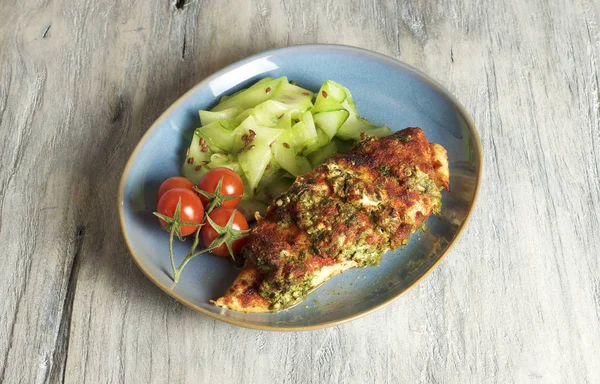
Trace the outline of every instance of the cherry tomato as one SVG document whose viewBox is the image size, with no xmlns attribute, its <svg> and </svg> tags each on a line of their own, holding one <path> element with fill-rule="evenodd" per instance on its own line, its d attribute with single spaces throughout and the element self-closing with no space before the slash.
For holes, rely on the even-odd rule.
<svg viewBox="0 0 600 384">
<path fill-rule="evenodd" d="M 198 184 L 198 188 L 211 194 L 215 193 L 219 180 L 223 179 L 221 187 L 220 196 L 224 197 L 233 196 L 241 196 L 239 198 L 220 202 L 220 206 L 234 208 L 240 201 L 243 194 L 243 183 L 239 175 L 229 168 L 216 168 L 207 172 L 200 180 Z M 209 203 L 209 199 L 201 194 L 200 198 L 205 206 Z"/>
<path fill-rule="evenodd" d="M 234 231 L 242 231 L 248 229 L 248 224 L 242 213 L 232 208 L 216 208 L 208 215 L 213 222 L 218 225 L 224 227 L 226 226 L 232 214 L 235 214 L 232 227 Z M 207 220 L 205 225 L 202 228 L 201 232 L 205 247 L 208 247 L 219 235 Z M 233 241 L 232 248 L 235 257 L 241 249 L 247 243 L 247 238 L 246 237 Z M 230 256 L 229 251 L 225 243 L 209 252 L 219 256 L 226 257 Z"/>
<path fill-rule="evenodd" d="M 157 202 L 161 198 L 163 194 L 169 190 L 176 188 L 180 188 L 187 189 L 193 191 L 194 183 L 188 179 L 184 177 L 179 176 L 175 176 L 167 179 L 160 185 L 157 196 Z"/>
<path fill-rule="evenodd" d="M 169 217 L 173 217 L 179 200 L 181 197 L 180 214 L 180 220 L 200 224 L 204 217 L 204 209 L 201 201 L 196 193 L 188 189 L 178 188 L 174 188 L 164 193 L 158 202 L 157 211 L 159 213 Z M 190 235 L 196 231 L 197 227 L 193 226 L 181 226 L 181 234 L 184 236 Z M 164 220 L 160 219 L 158 220 L 164 228 L 167 224 Z"/>
</svg>

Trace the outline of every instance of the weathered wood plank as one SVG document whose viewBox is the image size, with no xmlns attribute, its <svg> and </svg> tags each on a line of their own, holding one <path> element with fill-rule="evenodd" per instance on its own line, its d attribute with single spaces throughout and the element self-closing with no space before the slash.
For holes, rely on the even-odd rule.
<svg viewBox="0 0 600 384">
<path fill-rule="evenodd" d="M 0 237 L 4 266 L 0 272 L 0 382 L 287 382 L 291 383 L 402 382 L 600 382 L 600 268 L 598 263 L 600 216 L 600 2 L 591 0 L 510 2 L 471 0 L 373 1 L 252 2 L 184 0 L 143 2 L 27 1 L 18 6 L 0 3 L 0 47 Z M 158 115 L 180 95 L 204 77 L 230 63 L 254 53 L 275 47 L 312 42 L 341 43 L 363 47 L 399 58 L 428 72 L 457 95 L 478 124 L 484 149 L 484 179 L 477 209 L 463 237 L 440 267 L 419 286 L 385 309 L 349 324 L 308 333 L 273 333 L 247 330 L 216 322 L 172 301 L 142 275 L 131 262 L 119 230 L 115 202 L 121 170 L 140 137 Z"/>
</svg>

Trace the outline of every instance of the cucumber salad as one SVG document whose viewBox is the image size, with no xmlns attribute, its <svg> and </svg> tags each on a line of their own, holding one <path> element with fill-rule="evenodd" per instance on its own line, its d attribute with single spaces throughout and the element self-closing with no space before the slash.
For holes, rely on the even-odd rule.
<svg viewBox="0 0 600 384">
<path fill-rule="evenodd" d="M 196 129 L 183 166 L 183 175 L 194 183 L 198 183 L 202 176 L 212 169 L 226 167 L 239 175 L 244 184 L 242 200 L 237 208 L 250 220 L 256 211 L 263 214 L 269 204 L 292 184 L 296 176 L 307 172 L 337 153 L 345 153 L 362 135 L 382 137 L 393 133 L 386 127 L 373 125 L 358 115 L 357 108 L 348 89 L 331 80 L 324 82 L 317 94 L 292 83 L 286 77 L 274 78 L 264 78 L 253 85 L 230 96 L 223 96 L 213 109 L 199 111 L 201 127 Z"/>
</svg>

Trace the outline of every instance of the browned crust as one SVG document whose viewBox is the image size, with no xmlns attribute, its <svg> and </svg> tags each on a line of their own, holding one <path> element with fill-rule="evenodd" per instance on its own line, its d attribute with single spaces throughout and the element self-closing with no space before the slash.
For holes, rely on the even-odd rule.
<svg viewBox="0 0 600 384">
<path fill-rule="evenodd" d="M 420 128 L 408 128 L 382 139 L 370 138 L 356 144 L 349 153 L 337 155 L 307 174 L 299 176 L 288 192 L 268 207 L 265 218 L 260 218 L 256 227 L 250 235 L 243 253 L 247 256 L 247 261 L 239 276 L 223 297 L 213 303 L 217 305 L 245 312 L 268 312 L 272 303 L 259 294 L 261 285 L 281 281 L 289 276 L 294 276 L 300 279 L 308 272 L 314 272 L 337 263 L 336 256 L 346 244 L 352 244 L 360 236 L 366 237 L 367 244 L 379 244 L 384 240 L 376 228 L 383 228 L 389 236 L 389 248 L 396 248 L 406 242 L 411 233 L 423 223 L 433 211 L 429 202 L 414 191 L 408 190 L 404 182 L 407 178 L 406 165 L 417 167 L 428 175 L 440 187 L 448 189 L 449 177 L 446 151 L 441 145 L 429 143 Z M 307 210 L 298 196 L 306 193 L 317 194 L 353 205 L 358 205 L 364 193 L 382 198 L 385 203 L 385 209 L 372 213 L 369 206 L 360 206 L 351 222 L 343 222 L 336 219 L 342 215 L 339 204 L 327 204 L 312 208 L 309 222 L 302 219 Z M 351 170 L 357 177 L 342 188 L 337 188 L 331 177 L 330 163 Z M 403 214 L 417 202 L 421 201 L 428 210 L 416 213 L 412 222 L 406 224 Z M 316 239 L 307 232 L 321 227 L 330 229 L 323 236 Z M 336 246 L 336 241 L 341 234 L 345 237 L 342 244 Z"/>
<path fill-rule="evenodd" d="M 240 273 L 232 285 L 227 291 L 224 296 L 212 302 L 216 305 L 221 307 L 243 309 L 244 312 L 267 312 L 271 303 L 266 299 L 259 295 L 258 290 L 262 277 L 259 271 L 251 263 L 246 262 Z"/>
<path fill-rule="evenodd" d="M 449 190 L 449 184 L 450 180 L 448 160 L 447 153 L 446 149 L 442 146 L 436 143 L 430 143 L 430 149 L 433 163 L 434 173 L 434 181 L 436 181 L 436 184 L 442 186 L 444 189 Z"/>
</svg>

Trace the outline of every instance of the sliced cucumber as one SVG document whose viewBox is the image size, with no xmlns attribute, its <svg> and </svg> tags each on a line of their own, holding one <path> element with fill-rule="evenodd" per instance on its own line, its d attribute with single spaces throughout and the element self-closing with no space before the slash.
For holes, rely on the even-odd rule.
<svg viewBox="0 0 600 384">
<path fill-rule="evenodd" d="M 361 133 L 365 133 L 369 136 L 385 137 L 392 134 L 391 130 L 386 127 L 379 127 L 375 126 L 359 116 L 352 113 L 340 128 L 336 135 L 338 137 L 345 140 L 351 139 L 352 140 L 361 140 Z"/>
<path fill-rule="evenodd" d="M 354 140 L 343 140 L 337 137 L 336 137 L 331 141 L 335 142 L 336 146 L 338 150 L 338 153 L 348 153 L 355 142 Z"/>
<path fill-rule="evenodd" d="M 359 116 L 350 91 L 338 83 L 330 80 L 323 84 L 317 96 L 312 112 L 316 114 L 315 117 L 324 112 L 332 112 L 339 106 L 347 111 L 349 114 L 346 120 L 336 133 L 337 137 L 347 140 L 360 140 L 361 133 L 365 132 L 367 135 L 381 137 L 391 134 L 391 130 L 385 127 L 377 127 L 371 124 L 367 121 Z M 324 131 L 330 135 L 326 125 Z"/>
<path fill-rule="evenodd" d="M 196 182 L 210 169 L 221 167 L 230 168 L 240 175 L 244 184 L 244 194 L 239 208 L 251 220 L 255 211 L 263 212 L 271 201 L 288 188 L 297 176 L 305 173 L 337 153 L 345 153 L 356 140 L 360 140 L 362 132 L 374 136 L 385 136 L 392 133 L 388 128 L 374 126 L 359 116 L 350 91 L 334 81 L 325 81 L 316 94 L 289 82 L 286 77 L 275 78 L 264 78 L 253 85 L 230 96 L 223 96 L 218 104 L 211 110 L 199 111 L 202 127 L 196 130 L 183 167 L 183 175 Z"/>
<path fill-rule="evenodd" d="M 298 153 L 307 154 L 326 144 L 327 136 L 324 132 L 320 132 L 316 129 L 312 113 L 308 111 L 301 115 L 299 122 L 292 127 L 292 132 L 294 139 L 294 143 Z"/>
<path fill-rule="evenodd" d="M 322 163 L 326 160 L 330 158 L 339 152 L 338 145 L 337 147 L 336 141 L 331 141 L 330 143 L 323 147 L 313 152 L 307 156 L 312 168 L 314 168 L 318 165 Z"/>
<path fill-rule="evenodd" d="M 317 137 L 306 145 L 302 151 L 302 155 L 307 155 L 311 153 L 328 144 L 330 140 L 328 135 L 322 130 L 320 129 L 321 128 L 317 129 Z"/>
<path fill-rule="evenodd" d="M 357 110 L 356 105 L 353 100 L 352 96 L 349 90 L 346 89 L 346 97 L 342 103 L 343 107 L 348 110 L 351 114 L 355 114 L 358 115 L 358 111 Z"/>
<path fill-rule="evenodd" d="M 258 189 L 260 189 L 255 196 L 255 199 L 270 204 L 274 199 L 278 197 L 288 189 L 289 189 L 295 179 L 282 176 L 273 179 L 268 183 L 263 183 L 262 180 Z"/>
<path fill-rule="evenodd" d="M 344 109 L 336 111 L 322 112 L 314 115 L 315 126 L 319 128 L 325 132 L 330 140 L 334 137 L 342 125 L 347 119 L 350 113 Z"/>
<path fill-rule="evenodd" d="M 338 83 L 331 80 L 328 80 L 323 83 L 317 95 L 315 102 L 315 106 L 331 101 L 335 101 L 341 104 L 350 94 L 349 90 Z"/>
<path fill-rule="evenodd" d="M 306 111 L 313 106 L 312 101 L 313 93 L 296 85 L 286 82 L 281 82 L 271 97 L 272 100 L 277 101 L 286 105 L 288 110 L 296 110 L 302 112 Z"/>
<path fill-rule="evenodd" d="M 267 145 L 264 144 L 260 145 L 256 145 L 249 147 L 238 155 L 238 161 L 247 179 L 250 191 L 254 191 L 258 185 L 263 174 L 272 157 L 272 153 L 270 147 Z"/>
<path fill-rule="evenodd" d="M 211 155 L 209 165 L 213 168 L 221 167 L 232 162 L 233 161 L 232 156 L 233 155 L 222 153 L 215 153 Z"/>
<path fill-rule="evenodd" d="M 292 120 L 291 115 L 292 115 L 292 111 L 288 111 L 277 117 L 278 121 L 275 127 L 275 128 L 288 130 L 291 128 L 292 124 Z"/>
<path fill-rule="evenodd" d="M 232 124 L 236 127 L 240 125 L 248 116 L 252 115 L 254 108 L 250 108 L 245 110 L 230 120 Z"/>
<path fill-rule="evenodd" d="M 306 157 L 302 156 L 296 156 L 296 161 L 298 170 L 298 174 L 301 175 L 308 172 L 313 169 L 309 161 Z"/>
<path fill-rule="evenodd" d="M 299 122 L 293 126 L 290 130 L 292 137 L 292 141 L 295 148 L 299 149 L 299 151 L 308 146 L 310 142 L 316 138 L 316 132 L 311 133 L 303 122 Z"/>
<path fill-rule="evenodd" d="M 316 105 L 311 109 L 311 113 L 314 115 L 324 112 L 326 112 L 342 110 L 346 109 L 343 104 L 338 102 L 334 100 L 326 100 Z"/>
<path fill-rule="evenodd" d="M 267 127 L 274 127 L 282 129 L 289 129 L 291 126 L 291 114 L 287 105 L 277 101 L 269 100 L 254 108 L 252 114 L 255 118 L 257 124 Z"/>
<path fill-rule="evenodd" d="M 274 158 L 279 166 L 293 175 L 298 175 L 298 170 L 295 157 L 296 153 L 295 147 L 291 130 L 286 130 L 281 134 L 271 146 Z"/>
<path fill-rule="evenodd" d="M 187 155 L 182 168 L 182 172 L 183 176 L 189 179 L 194 183 L 198 183 L 200 179 L 209 169 L 204 162 L 210 162 L 210 160 L 212 153 L 208 148 L 208 146 L 204 146 L 205 151 L 201 150 L 203 149 L 200 144 L 200 137 L 198 134 L 194 133 Z"/>
<path fill-rule="evenodd" d="M 374 128 L 365 132 L 368 136 L 372 136 L 380 138 L 384 137 L 389 136 L 393 133 L 388 127 L 382 126 L 377 126 L 379 127 L 374 127 Z"/>
<path fill-rule="evenodd" d="M 270 128 L 258 125 L 254 117 L 249 115 L 233 132 L 233 141 L 232 152 L 237 154 L 253 146 L 261 145 L 269 147 L 277 138 L 277 137 L 283 133 L 283 130 L 274 128 Z"/>
<path fill-rule="evenodd" d="M 232 107 L 221 111 L 215 112 L 204 110 L 200 110 L 199 113 L 201 124 L 203 126 L 207 125 L 215 121 L 222 120 L 231 119 L 235 117 L 241 113 L 242 109 L 238 107 Z"/>
<path fill-rule="evenodd" d="M 236 160 L 231 162 L 222 164 L 220 167 L 228 168 L 232 170 L 238 174 L 238 175 L 243 173 L 243 171 L 236 157 Z"/>
<path fill-rule="evenodd" d="M 313 116 L 311 112 L 306 112 L 301 115 L 300 121 L 304 123 L 306 127 L 307 132 L 307 136 L 309 139 L 313 139 L 317 138 L 317 133 L 315 125 Z"/>
<path fill-rule="evenodd" d="M 270 98 L 272 93 L 278 88 L 280 84 L 287 83 L 287 78 L 282 77 L 277 79 L 269 78 L 265 78 L 259 81 L 249 88 L 241 91 L 233 95 L 225 100 L 221 100 L 219 104 L 212 109 L 213 112 L 222 111 L 233 107 L 237 107 L 243 110 L 254 107 Z"/>
<path fill-rule="evenodd" d="M 225 128 L 221 121 L 216 121 L 203 127 L 196 129 L 195 134 L 204 139 L 208 146 L 212 152 L 231 152 L 234 141 L 233 140 L 235 135 L 233 131 Z"/>
</svg>

